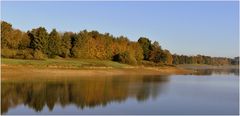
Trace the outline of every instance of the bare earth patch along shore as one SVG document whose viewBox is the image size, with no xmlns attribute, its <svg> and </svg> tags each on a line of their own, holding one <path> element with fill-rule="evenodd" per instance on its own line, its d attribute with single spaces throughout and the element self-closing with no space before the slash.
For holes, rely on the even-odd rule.
<svg viewBox="0 0 240 116">
<path fill-rule="evenodd" d="M 4 65 L 6 66 L 1 66 L 2 78 L 3 80 L 7 79 L 11 79 L 18 78 L 18 79 L 28 77 L 34 78 L 35 77 L 40 78 L 45 77 L 49 78 L 64 77 L 89 77 L 93 76 L 96 77 L 107 76 L 130 75 L 128 76 L 135 75 L 160 75 L 179 74 L 187 74 L 192 72 L 189 70 L 180 69 L 173 67 L 156 68 L 150 67 L 139 67 L 123 68 L 119 69 L 111 68 L 97 68 L 99 67 L 88 69 L 74 69 L 54 68 L 36 68 L 24 66 L 8 66 Z"/>
<path fill-rule="evenodd" d="M 135 75 L 158 75 L 181 74 L 186 74 L 193 73 L 191 72 L 193 71 L 180 68 L 170 66 L 156 67 L 133 66 L 118 63 L 109 61 L 105 61 L 83 60 L 75 60 L 71 61 L 67 60 L 48 60 L 42 61 L 11 59 L 2 59 L 1 70 L 1 74 L 2 80 L 11 79 L 37 78 L 48 78 L 71 77 L 89 77 L 93 76 L 95 77 L 108 76 Z"/>
</svg>

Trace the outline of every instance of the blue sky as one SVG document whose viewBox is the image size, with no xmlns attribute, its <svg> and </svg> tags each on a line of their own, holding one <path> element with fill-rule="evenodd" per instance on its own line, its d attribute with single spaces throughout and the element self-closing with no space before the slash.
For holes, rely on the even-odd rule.
<svg viewBox="0 0 240 116">
<path fill-rule="evenodd" d="M 54 2 L 44 1 L 40 2 L 1 2 L 1 19 L 10 23 L 16 28 L 26 31 L 43 25 L 50 32 L 52 28 L 56 28 L 59 31 L 69 31 L 78 32 L 85 29 L 90 30 L 97 30 L 103 33 L 108 32 L 116 36 L 124 35 L 130 39 L 135 41 L 142 36 L 150 38 L 153 41 L 158 41 L 163 48 L 168 50 L 172 53 L 191 55 L 201 54 L 213 56 L 236 57 L 239 52 L 239 29 L 238 31 L 239 21 L 238 2 L 211 2 L 207 1 L 203 2 L 165 2 L 163 1 L 155 2 L 109 2 Z"/>
</svg>

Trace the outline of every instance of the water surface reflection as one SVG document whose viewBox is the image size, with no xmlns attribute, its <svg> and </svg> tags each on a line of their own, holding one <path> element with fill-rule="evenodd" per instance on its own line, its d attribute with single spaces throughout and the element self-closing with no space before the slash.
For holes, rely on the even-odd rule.
<svg viewBox="0 0 240 116">
<path fill-rule="evenodd" d="M 232 74 L 238 76 L 239 74 L 239 69 L 237 68 L 228 68 L 224 69 L 192 69 L 196 72 L 192 73 L 195 75 L 214 75 L 212 74 L 221 75 L 228 75 Z"/>
<path fill-rule="evenodd" d="M 29 107 L 37 112 L 41 112 L 46 105 L 51 112 L 53 110 L 56 104 L 60 104 L 63 108 L 67 105 L 73 104 L 77 107 L 81 109 L 88 108 L 92 108 L 98 106 L 105 106 L 109 103 L 114 102 L 120 103 L 124 101 L 128 98 L 133 98 L 140 102 L 149 99 L 150 97 L 155 98 L 163 91 L 166 84 L 169 80 L 168 76 L 141 76 L 136 77 L 132 76 L 131 77 L 125 76 L 126 77 L 117 76 L 115 77 L 86 77 L 76 78 L 70 79 L 66 78 L 55 80 L 34 80 L 2 81 L 1 98 L 1 113 L 3 114 L 8 112 L 8 110 L 22 104 Z"/>
</svg>

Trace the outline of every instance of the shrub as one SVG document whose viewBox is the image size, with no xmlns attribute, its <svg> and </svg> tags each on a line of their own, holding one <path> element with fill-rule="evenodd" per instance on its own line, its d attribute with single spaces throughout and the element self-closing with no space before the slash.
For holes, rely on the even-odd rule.
<svg viewBox="0 0 240 116">
<path fill-rule="evenodd" d="M 56 59 L 63 59 L 63 57 L 55 55 L 53 58 Z"/>
<path fill-rule="evenodd" d="M 39 60 L 41 60 L 45 58 L 45 56 L 42 51 L 37 50 L 35 51 L 34 51 L 33 55 L 34 59 Z"/>
<path fill-rule="evenodd" d="M 17 54 L 16 50 L 5 48 L 3 50 L 2 48 L 1 55 L 2 57 L 9 58 L 15 58 L 16 54 Z"/>
<path fill-rule="evenodd" d="M 136 65 L 137 63 L 136 59 L 130 54 L 128 53 L 130 52 L 125 51 L 125 52 L 117 54 L 114 56 L 113 57 L 113 61 L 121 62 L 122 63 Z"/>
<path fill-rule="evenodd" d="M 18 50 L 17 53 L 16 58 L 23 59 L 33 59 L 33 50 L 31 49 L 27 49 L 23 50 Z"/>
<path fill-rule="evenodd" d="M 155 65 L 155 67 L 168 66 L 168 64 L 165 64 L 161 62 L 157 63 L 150 61 L 143 60 L 141 63 L 143 66 L 147 66 L 154 67 Z M 172 66 L 174 66 L 173 64 Z M 170 66 L 170 65 L 169 64 L 169 66 Z"/>
</svg>

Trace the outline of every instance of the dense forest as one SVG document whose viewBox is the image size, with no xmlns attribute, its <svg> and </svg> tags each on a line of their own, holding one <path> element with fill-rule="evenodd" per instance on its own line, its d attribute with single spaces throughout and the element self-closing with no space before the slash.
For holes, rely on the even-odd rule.
<svg viewBox="0 0 240 116">
<path fill-rule="evenodd" d="M 194 56 L 178 55 L 174 54 L 173 56 L 168 50 L 161 48 L 160 44 L 156 41 L 152 42 L 149 38 L 145 37 L 141 37 L 136 41 L 131 41 L 126 37 L 122 36 L 116 37 L 108 33 L 103 34 L 96 31 L 90 31 L 84 30 L 77 33 L 71 32 L 65 32 L 61 33 L 54 29 L 49 33 L 47 31 L 44 27 L 37 28 L 24 32 L 18 29 L 14 29 L 11 24 L 1 20 L 1 56 L 5 58 L 32 59 L 39 60 L 49 58 L 59 58 L 57 57 L 66 58 L 93 59 L 106 60 L 110 60 L 133 65 L 139 65 L 141 64 L 148 65 L 169 64 L 167 65 L 176 64 L 201 64 L 220 65 L 224 65 L 239 64 L 239 57 L 234 58 L 234 59 L 222 57 L 213 57 L 201 55 Z"/>
</svg>

